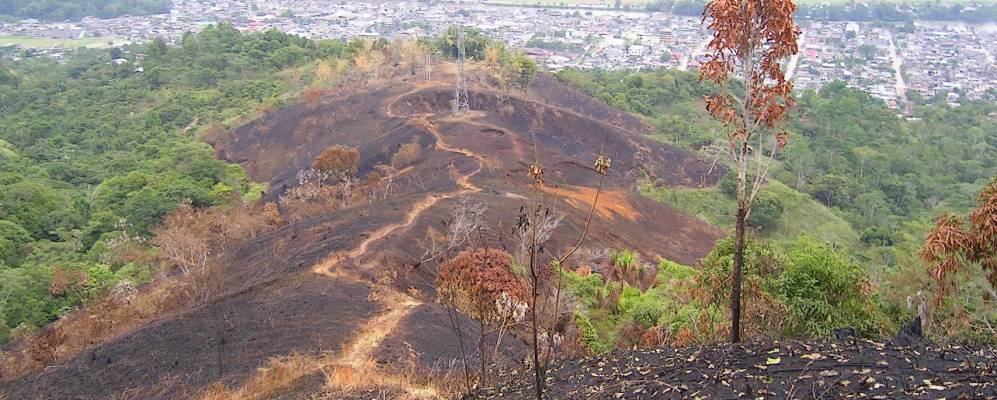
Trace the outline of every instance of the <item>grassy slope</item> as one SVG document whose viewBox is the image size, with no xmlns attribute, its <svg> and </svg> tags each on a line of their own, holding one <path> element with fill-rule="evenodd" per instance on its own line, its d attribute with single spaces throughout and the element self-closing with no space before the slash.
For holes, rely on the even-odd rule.
<svg viewBox="0 0 997 400">
<path fill-rule="evenodd" d="M 762 191 L 774 194 L 783 202 L 784 212 L 774 229 L 763 234 L 766 238 L 778 241 L 789 239 L 802 235 L 806 235 L 818 240 L 853 249 L 860 247 L 859 234 L 842 218 L 830 209 L 814 200 L 810 196 L 799 192 L 776 180 L 769 180 Z M 665 203 L 681 211 L 724 229 L 732 230 L 734 223 L 733 213 L 736 205 L 733 199 L 726 196 L 717 188 L 696 189 L 655 187 L 649 184 L 643 184 L 640 188 L 641 193 L 648 197 Z"/>
</svg>

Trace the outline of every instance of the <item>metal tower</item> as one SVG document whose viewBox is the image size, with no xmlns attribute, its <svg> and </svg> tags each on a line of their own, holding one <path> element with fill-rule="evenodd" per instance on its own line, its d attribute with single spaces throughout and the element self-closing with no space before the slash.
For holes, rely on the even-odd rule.
<svg viewBox="0 0 997 400">
<path fill-rule="evenodd" d="M 459 114 L 470 110 L 468 95 L 467 91 L 464 66 L 465 56 L 465 40 L 463 27 L 457 26 L 457 48 L 458 52 L 457 56 L 458 78 L 453 105 L 453 110 L 454 114 Z"/>
</svg>

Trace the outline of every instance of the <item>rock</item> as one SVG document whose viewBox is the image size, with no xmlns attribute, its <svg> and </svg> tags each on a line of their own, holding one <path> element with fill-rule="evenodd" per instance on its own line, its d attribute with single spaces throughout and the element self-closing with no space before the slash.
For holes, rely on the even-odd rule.
<svg viewBox="0 0 997 400">
<path fill-rule="evenodd" d="M 921 317 L 916 317 L 910 322 L 902 326 L 895 337 L 891 340 L 890 344 L 894 346 L 912 347 L 917 345 L 924 344 L 926 340 L 923 333 Z"/>
</svg>

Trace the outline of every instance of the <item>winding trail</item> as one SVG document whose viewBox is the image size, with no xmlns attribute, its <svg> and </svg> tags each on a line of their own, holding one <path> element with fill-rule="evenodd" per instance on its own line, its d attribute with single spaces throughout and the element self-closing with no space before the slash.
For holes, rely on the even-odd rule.
<svg viewBox="0 0 997 400">
<path fill-rule="evenodd" d="M 442 200 L 453 198 L 466 194 L 477 192 L 482 190 L 470 181 L 470 178 L 480 173 L 485 162 L 483 157 L 471 150 L 455 147 L 446 143 L 435 125 L 423 114 L 410 119 L 410 124 L 424 129 L 433 135 L 436 141 L 435 145 L 437 149 L 460 154 L 478 161 L 478 167 L 470 173 L 458 175 L 455 182 L 461 189 L 443 194 L 430 194 L 415 204 L 406 214 L 402 222 L 389 224 L 378 229 L 372 233 L 357 246 L 350 251 L 334 253 L 312 267 L 314 273 L 334 278 L 350 278 L 347 274 L 337 268 L 344 260 L 358 258 L 366 254 L 371 244 L 401 230 L 408 228 L 428 209 Z"/>
<path fill-rule="evenodd" d="M 354 379 L 402 388 L 411 398 L 432 399 L 441 397 L 435 388 L 416 384 L 402 377 L 383 371 L 373 363 L 374 354 L 384 340 L 395 332 L 401 322 L 416 308 L 423 303 L 412 297 L 389 288 L 383 288 L 381 300 L 388 311 L 370 319 L 359 328 L 338 357 L 324 357 L 315 361 L 318 369 L 327 375 L 327 386 L 339 376 L 354 377 L 345 379 Z M 408 124 L 425 130 L 434 136 L 436 149 L 462 155 L 476 160 L 479 166 L 472 172 L 456 176 L 455 182 L 460 189 L 445 193 L 430 194 L 412 206 L 400 222 L 389 224 L 379 228 L 349 251 L 333 253 L 312 267 L 313 273 L 335 279 L 371 283 L 357 274 L 342 267 L 342 262 L 362 258 L 374 243 L 413 225 L 425 211 L 441 201 L 482 190 L 472 182 L 471 178 L 481 172 L 486 161 L 482 156 L 470 150 L 448 145 L 434 123 L 428 119 L 428 114 L 409 117 Z M 391 109 L 394 100 L 384 109 L 388 114 L 394 116 Z"/>
</svg>

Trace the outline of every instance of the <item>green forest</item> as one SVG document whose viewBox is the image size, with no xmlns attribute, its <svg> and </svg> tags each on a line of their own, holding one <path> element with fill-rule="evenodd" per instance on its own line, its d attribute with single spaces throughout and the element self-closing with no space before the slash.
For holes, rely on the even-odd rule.
<svg viewBox="0 0 997 400">
<path fill-rule="evenodd" d="M 185 201 L 202 208 L 256 198 L 264 188 L 251 182 L 239 166 L 219 161 L 201 138 L 292 102 L 317 79 L 319 60 L 349 59 L 365 45 L 359 42 L 315 41 L 274 31 L 246 35 L 223 23 L 186 36 L 174 47 L 159 41 L 107 50 L 81 49 L 63 61 L 41 58 L 0 61 L 0 260 L 0 343 L 29 333 L 86 302 L 114 290 L 135 289 L 155 274 L 148 263 L 117 256 L 125 242 L 146 240 L 165 215 Z M 966 103 L 956 109 L 940 103 L 916 108 L 917 118 L 905 119 L 869 95 L 834 82 L 818 92 L 804 92 L 786 123 L 792 139 L 779 156 L 750 220 L 759 281 L 770 296 L 797 313 L 782 332 L 790 336 L 824 335 L 837 324 L 850 324 L 869 333 L 907 317 L 900 304 L 930 282 L 916 255 L 936 215 L 948 211 L 965 214 L 982 188 L 997 172 L 996 105 L 992 102 Z M 706 159 L 722 159 L 722 127 L 705 112 L 702 97 L 716 90 L 692 73 L 666 70 L 638 72 L 568 70 L 557 73 L 557 78 L 612 105 L 641 116 L 653 126 L 652 137 L 698 153 Z M 635 263 L 622 249 L 618 258 L 621 278 L 567 275 L 582 304 L 593 305 L 579 325 L 592 326 L 593 349 L 614 344 L 604 336 L 618 334 L 620 318 L 656 323 L 679 326 L 718 306 L 668 298 L 683 291 L 669 289 L 673 281 L 691 273 L 688 267 L 661 260 L 656 270 L 662 285 L 644 291 L 620 286 Z M 641 193 L 725 229 L 733 226 L 732 178 L 728 174 L 715 188 L 663 188 L 647 177 L 639 182 Z M 845 314 L 812 315 L 814 304 L 797 304 L 808 298 L 791 279 L 795 270 L 804 282 L 815 274 L 840 277 L 840 286 L 853 289 L 868 278 L 878 289 L 869 296 L 821 302 L 822 311 L 852 310 Z M 704 262 L 703 278 L 723 276 L 730 263 L 729 247 L 720 246 Z M 608 315 L 595 298 L 604 291 L 619 291 L 620 308 Z M 969 298 L 983 298 L 984 279 L 970 275 L 964 287 Z M 488 40 L 472 31 L 469 57 L 483 58 Z M 441 55 L 452 53 L 452 31 L 430 43 Z M 513 82 L 528 82 L 534 68 L 517 67 Z M 510 58 L 511 65 L 532 64 L 520 54 Z M 950 314 L 957 307 L 979 307 L 975 304 L 950 304 Z M 858 322 L 885 320 L 870 327 Z"/>
<path fill-rule="evenodd" d="M 87 16 L 92 16 L 102 18 L 112 18 L 127 15 L 167 14 L 172 4 L 171 0 L 6 0 L 0 4 L 0 16 L 7 16 L 19 18 L 31 18 L 50 21 L 77 20 Z"/>
<path fill-rule="evenodd" d="M 348 45 L 339 41 L 316 42 L 276 31 L 247 35 L 224 23 L 184 37 L 180 46 L 170 47 L 162 41 L 110 50 L 81 50 L 63 62 L 45 58 L 0 61 L 0 319 L 0 343 L 49 322 L 88 299 L 120 286 L 134 287 L 149 279 L 149 266 L 142 263 L 124 263 L 111 256 L 125 238 L 144 238 L 163 216 L 188 199 L 197 208 L 226 203 L 237 197 L 252 199 L 263 189 L 250 182 L 240 166 L 216 160 L 210 146 L 196 139 L 199 134 L 219 124 L 233 124 L 248 113 L 284 106 L 286 96 L 313 80 L 314 68 L 297 68 L 318 59 L 348 52 Z M 57 290 L 59 278 L 84 271 L 87 281 Z M 117 65 L 111 60 L 122 58 L 130 61 Z"/>
<path fill-rule="evenodd" d="M 812 258 L 826 247 L 837 264 L 859 267 L 863 280 L 868 279 L 877 289 L 866 301 L 884 323 L 880 328 L 894 326 L 908 316 L 901 305 L 929 285 L 926 265 L 916 257 L 937 215 L 947 212 L 962 214 L 975 206 L 976 196 L 997 174 L 997 104 L 990 102 L 968 103 L 954 109 L 942 104 L 918 107 L 915 118 L 904 119 L 878 99 L 834 81 L 817 92 L 809 90 L 797 98 L 798 104 L 786 121 L 790 142 L 778 155 L 748 223 L 754 226 L 753 240 L 782 266 L 794 259 L 810 260 L 812 268 L 824 269 L 828 264 L 814 263 Z M 610 104 L 644 117 L 653 127 L 653 138 L 697 152 L 705 159 L 725 163 L 723 127 L 706 112 L 702 98 L 717 89 L 699 81 L 697 74 L 670 70 L 627 72 L 567 69 L 558 73 L 558 78 Z M 640 185 L 643 194 L 728 230 L 734 226 L 734 178 L 729 172 L 715 188 L 664 188 L 647 179 Z M 984 310 L 984 318 L 997 318 L 989 304 L 985 273 L 962 276 L 964 293 L 941 314 Z M 703 263 L 723 265 L 722 252 L 721 245 Z M 777 288 L 769 284 L 772 297 L 779 298 Z M 955 337 L 973 332 L 948 332 Z M 669 282 L 669 277 L 659 277 L 658 282 Z M 825 327 L 808 333 L 827 332 Z M 760 279 L 782 279 L 763 275 Z M 655 301 L 669 303 L 659 296 Z"/>
<path fill-rule="evenodd" d="M 369 41 L 312 40 L 274 30 L 244 35 L 228 23 L 185 34 L 177 46 L 168 46 L 163 40 L 103 50 L 80 48 L 65 59 L 0 57 L 0 339 L 0 344 L 30 333 L 83 304 L 117 290 L 133 290 L 162 272 L 149 260 L 128 253 L 135 242 L 146 248 L 165 215 L 187 203 L 195 209 L 251 203 L 265 191 L 264 185 L 251 182 L 240 166 L 219 161 L 204 139 L 246 121 L 284 107 L 336 77 L 346 79 L 346 64 L 396 46 L 385 40 Z M 496 47 L 499 64 L 508 72 L 509 84 L 516 88 L 528 84 L 537 66 L 522 53 Z M 437 38 L 404 44 L 445 55 L 454 52 L 455 29 Z M 489 40 L 475 30 L 469 36 L 471 58 L 483 58 Z"/>
</svg>

